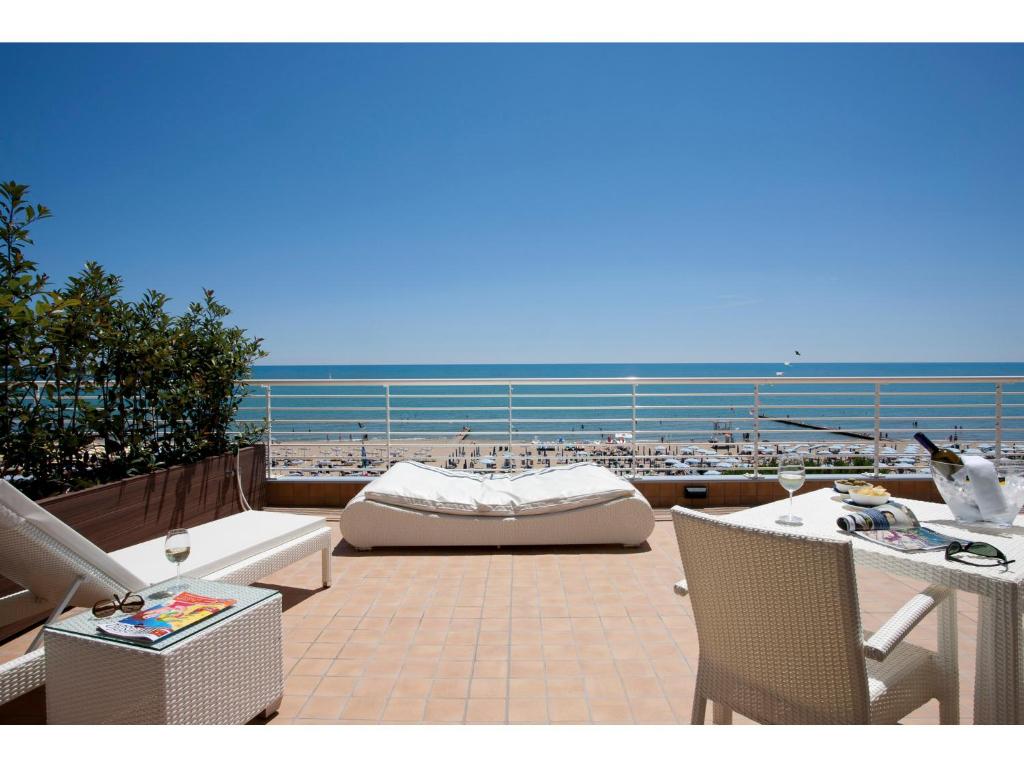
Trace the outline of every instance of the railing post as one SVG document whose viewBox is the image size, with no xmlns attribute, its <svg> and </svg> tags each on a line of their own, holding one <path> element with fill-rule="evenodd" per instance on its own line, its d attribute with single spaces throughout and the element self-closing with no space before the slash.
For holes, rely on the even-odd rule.
<svg viewBox="0 0 1024 768">
<path fill-rule="evenodd" d="M 880 420 L 880 412 L 881 384 L 876 382 L 874 386 L 874 464 L 873 473 L 876 477 L 880 475 L 881 437 Z"/>
<path fill-rule="evenodd" d="M 507 427 L 508 439 L 507 452 L 510 457 L 513 455 L 512 446 L 513 420 L 513 385 L 509 382 L 507 392 Z M 509 469 L 515 469 L 512 465 L 513 459 L 509 458 L 510 465 Z M 500 468 L 504 469 L 504 465 Z"/>
<path fill-rule="evenodd" d="M 634 479 L 637 475 L 637 457 L 636 453 L 637 433 L 637 386 L 634 382 L 632 386 L 632 394 L 631 421 L 632 425 L 631 438 L 632 472 Z"/>
<path fill-rule="evenodd" d="M 272 423 L 271 386 L 265 384 L 265 407 L 266 435 L 266 468 L 268 477 L 272 476 L 273 461 L 272 456 Z"/>
<path fill-rule="evenodd" d="M 386 442 L 385 470 L 389 469 L 391 465 L 391 423 L 390 400 L 390 384 L 384 384 L 385 406 Z"/>
<path fill-rule="evenodd" d="M 754 405 L 753 409 L 754 429 L 753 457 L 754 465 L 754 477 L 759 478 L 759 449 L 760 445 L 759 430 L 760 409 L 759 390 L 759 384 L 753 384 L 753 399 Z"/>
<path fill-rule="evenodd" d="M 995 388 L 995 458 L 998 463 L 1002 456 L 1002 431 L 1003 391 L 1002 383 L 996 383 Z"/>
</svg>

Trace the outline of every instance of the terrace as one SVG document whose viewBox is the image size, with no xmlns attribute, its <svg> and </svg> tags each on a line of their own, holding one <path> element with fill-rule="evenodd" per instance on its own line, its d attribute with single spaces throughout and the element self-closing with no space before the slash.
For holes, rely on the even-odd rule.
<svg viewBox="0 0 1024 768">
<path fill-rule="evenodd" d="M 810 470 L 808 489 L 857 472 L 881 475 L 900 497 L 937 499 L 921 456 L 902 451 L 911 432 L 959 427 L 959 448 L 998 457 L 1014 456 L 1023 442 L 1024 387 L 1020 378 L 883 380 L 645 380 L 469 382 L 246 382 L 262 410 L 268 424 L 266 507 L 328 516 L 334 585 L 320 588 L 320 558 L 313 554 L 261 580 L 283 594 L 285 697 L 276 716 L 254 723 L 688 723 L 692 702 L 699 645 L 689 599 L 672 592 L 683 571 L 667 507 L 678 503 L 721 514 L 777 499 L 782 494 L 774 477 L 776 453 L 804 446 Z M 506 469 L 593 459 L 630 478 L 657 510 L 655 530 L 641 549 L 601 546 L 355 550 L 341 539 L 337 510 L 373 475 L 405 457 L 447 466 L 458 448 L 489 446 L 491 440 L 512 448 Z M 874 630 L 926 584 L 914 579 L 857 567 L 864 629 Z M 964 592 L 958 603 L 961 722 L 971 721 L 978 614 L 977 598 Z M 623 441 L 593 440 L 584 457 L 556 442 L 568 408 L 574 421 L 614 436 L 626 421 Z M 44 688 L 0 707 L 0 723 L 45 723 Z M 808 428 L 777 421 L 790 410 L 829 435 L 823 452 L 798 441 Z M 704 463 L 681 464 L 690 445 L 737 461 L 726 473 Z M 0 664 L 24 654 L 38 627 L 0 644 Z M 929 615 L 909 636 L 911 642 L 934 649 L 937 620 Z M 937 723 L 939 706 L 933 701 L 903 722 Z M 538 435 L 557 446 L 545 455 L 521 437 Z M 365 439 L 343 440 L 355 422 L 368 430 Z M 723 441 L 722 413 L 738 412 Z M 309 427 L 302 441 L 287 432 L 297 426 Z M 301 463 L 288 467 L 284 458 L 301 452 Z M 466 412 L 477 429 L 465 437 Z M 895 460 L 883 450 L 900 445 Z M 703 496 L 687 491 L 694 486 L 706 488 Z"/>
<path fill-rule="evenodd" d="M 285 696 L 278 714 L 266 724 L 389 723 L 689 723 L 698 648 L 689 600 L 673 594 L 672 584 L 683 575 L 671 522 L 660 518 L 644 550 L 609 547 L 387 551 L 358 553 L 340 540 L 335 517 L 333 560 L 335 579 L 330 589 L 319 589 L 319 558 L 314 555 L 273 575 L 265 584 L 284 593 Z M 923 585 L 919 582 L 861 568 L 858 578 L 865 629 L 874 630 Z M 969 594 L 959 600 L 962 723 L 971 721 L 977 606 Z M 0 708 L 0 723 L 45 723 L 45 690 L 37 690 Z M 35 632 L 0 645 L 0 664 L 24 652 Z M 935 624 L 929 617 L 910 635 L 911 642 L 934 648 Z M 938 708 L 933 701 L 904 723 L 938 723 Z"/>
</svg>

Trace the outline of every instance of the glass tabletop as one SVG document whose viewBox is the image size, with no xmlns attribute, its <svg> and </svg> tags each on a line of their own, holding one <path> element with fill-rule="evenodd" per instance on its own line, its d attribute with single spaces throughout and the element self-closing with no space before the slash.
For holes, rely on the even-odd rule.
<svg viewBox="0 0 1024 768">
<path fill-rule="evenodd" d="M 90 609 L 46 627 L 45 632 L 57 632 L 84 636 L 92 639 L 156 651 L 162 651 L 185 639 L 205 630 L 244 610 L 274 597 L 278 592 L 266 589 L 184 577 L 179 580 L 174 578 L 139 591 L 145 601 L 147 609 L 167 601 L 180 592 L 186 592 L 217 599 L 233 599 L 237 601 L 234 605 L 155 642 L 147 642 L 117 637 L 103 633 L 97 626 L 102 622 L 124 618 L 127 614 L 119 612 L 112 616 L 100 619 L 93 616 Z M 166 593 L 171 584 L 177 587 L 170 596 Z M 118 598 L 125 597 L 121 593 Z"/>
</svg>

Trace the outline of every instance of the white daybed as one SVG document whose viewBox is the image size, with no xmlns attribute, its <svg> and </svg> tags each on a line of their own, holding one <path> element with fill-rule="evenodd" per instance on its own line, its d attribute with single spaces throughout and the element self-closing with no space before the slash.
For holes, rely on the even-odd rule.
<svg viewBox="0 0 1024 768">
<path fill-rule="evenodd" d="M 174 566 L 165 559 L 163 537 L 109 553 L 105 552 L 8 483 L 0 479 L 0 573 L 26 589 L 0 599 L 0 626 L 52 609 L 50 622 L 69 606 L 89 607 L 115 593 L 135 592 L 175 576 Z M 181 575 L 247 585 L 315 552 L 322 553 L 322 580 L 324 587 L 331 585 L 330 530 L 324 517 L 248 510 L 189 529 L 192 550 Z M 37 639 L 29 653 L 0 666 L 0 705 L 45 683 L 45 660 Z"/>
<path fill-rule="evenodd" d="M 443 469 L 409 461 L 399 463 L 370 483 L 342 511 L 340 524 L 343 538 L 355 548 L 365 550 L 376 547 L 622 544 L 626 546 L 642 545 L 655 527 L 651 505 L 631 484 L 596 464 L 560 466 L 507 475 L 485 474 Z"/>
</svg>

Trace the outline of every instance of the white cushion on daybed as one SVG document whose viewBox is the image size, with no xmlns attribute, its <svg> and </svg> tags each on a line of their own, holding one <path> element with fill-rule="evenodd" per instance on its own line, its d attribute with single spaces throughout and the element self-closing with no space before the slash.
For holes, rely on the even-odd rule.
<svg viewBox="0 0 1024 768">
<path fill-rule="evenodd" d="M 507 516 L 542 514 L 569 510 L 632 496 L 635 492 L 633 486 L 606 469 L 595 464 L 579 464 L 532 470 L 510 475 L 483 475 L 465 471 L 440 469 L 415 462 L 407 461 L 396 464 L 383 475 L 367 485 L 362 493 L 367 499 L 412 510 L 450 514 Z"/>
<path fill-rule="evenodd" d="M 300 514 L 258 511 L 245 511 L 188 529 L 191 549 L 189 557 L 182 565 L 182 575 L 202 577 L 276 547 L 324 527 L 324 518 Z M 158 538 L 109 553 L 109 557 L 151 584 L 174 577 L 176 567 L 167 560 L 164 553 L 163 538 Z"/>
</svg>

